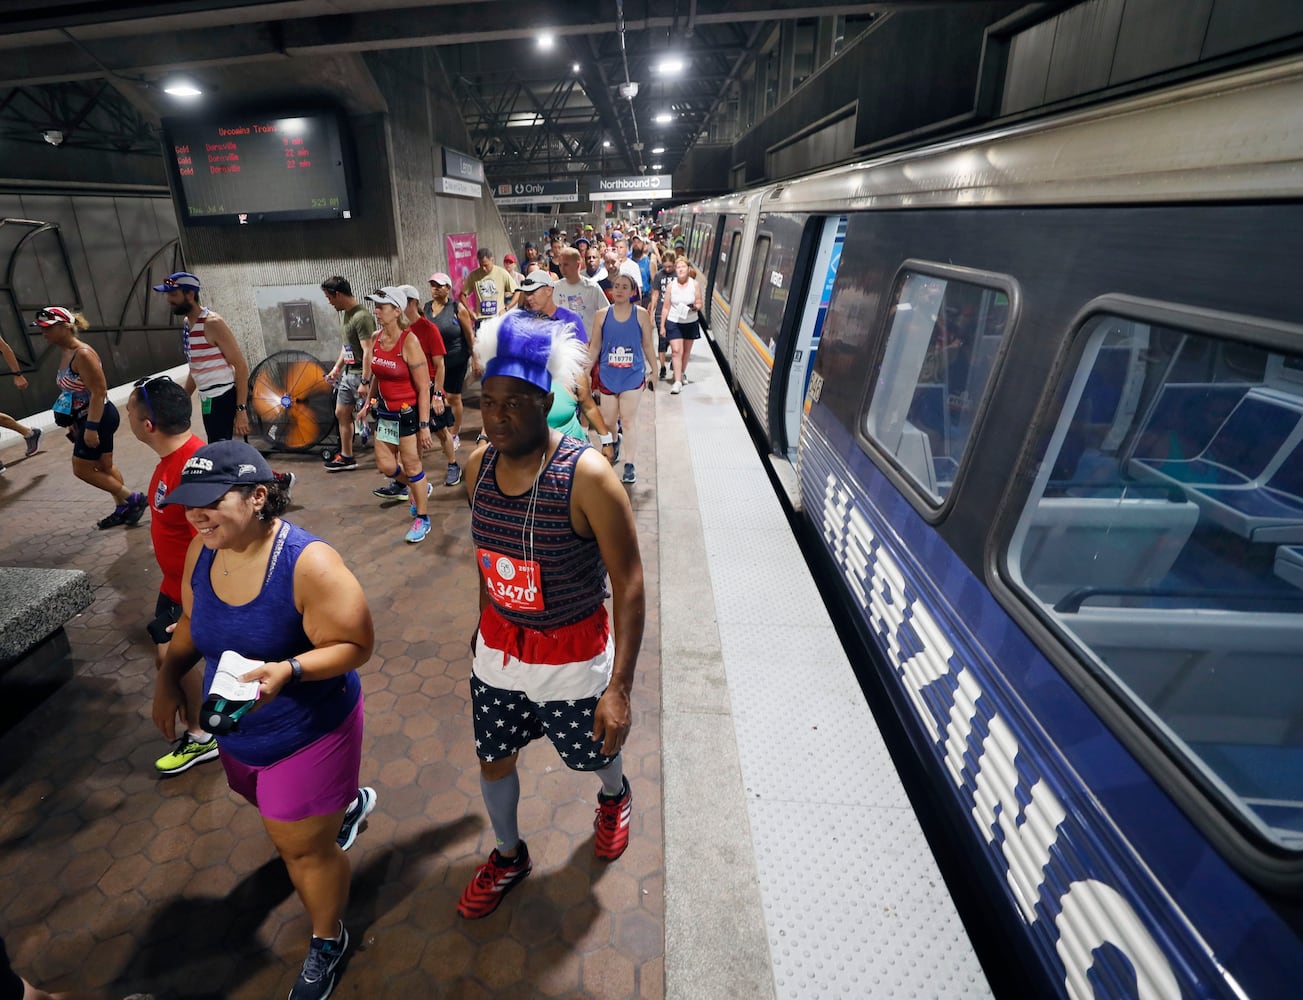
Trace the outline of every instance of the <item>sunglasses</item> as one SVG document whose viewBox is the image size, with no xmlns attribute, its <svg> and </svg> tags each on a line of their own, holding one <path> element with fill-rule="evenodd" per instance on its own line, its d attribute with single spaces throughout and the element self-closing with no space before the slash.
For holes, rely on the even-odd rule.
<svg viewBox="0 0 1303 1000">
<path fill-rule="evenodd" d="M 144 377 L 134 383 L 134 388 L 139 390 L 140 397 L 144 403 L 147 411 L 149 420 L 157 424 L 157 422 L 148 393 L 147 387 L 150 382 L 162 380 L 170 382 L 173 380 L 168 375 L 163 374 Z"/>
</svg>

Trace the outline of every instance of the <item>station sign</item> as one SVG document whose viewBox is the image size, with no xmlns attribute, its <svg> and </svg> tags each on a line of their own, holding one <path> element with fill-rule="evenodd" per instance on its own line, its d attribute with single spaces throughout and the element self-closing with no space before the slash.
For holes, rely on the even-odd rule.
<svg viewBox="0 0 1303 1000">
<path fill-rule="evenodd" d="M 450 177 L 435 177 L 433 181 L 433 189 L 436 194 L 458 197 L 478 199 L 482 197 L 482 188 L 480 184 L 465 181 Z"/>
<path fill-rule="evenodd" d="M 595 179 L 590 194 L 590 199 L 595 202 L 614 200 L 663 200 L 673 196 L 672 183 L 672 175 L 633 175 L 635 176 L 603 177 Z"/>
<path fill-rule="evenodd" d="M 493 193 L 495 203 L 501 206 L 524 205 L 539 203 L 571 203 L 579 201 L 578 184 L 577 180 L 562 180 L 560 181 L 533 181 L 503 182 L 494 186 Z"/>
<path fill-rule="evenodd" d="M 446 147 L 442 147 L 442 164 L 444 177 L 481 184 L 485 181 L 484 167 L 481 161 L 467 155 Z"/>
</svg>

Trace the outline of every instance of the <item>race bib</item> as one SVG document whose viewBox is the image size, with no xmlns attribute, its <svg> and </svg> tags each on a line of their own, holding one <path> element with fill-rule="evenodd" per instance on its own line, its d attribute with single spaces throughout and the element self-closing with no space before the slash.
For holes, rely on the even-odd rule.
<svg viewBox="0 0 1303 1000">
<path fill-rule="evenodd" d="M 634 353 L 632 349 L 627 347 L 617 347 L 608 352 L 607 359 L 607 366 L 614 369 L 632 369 L 634 360 Z"/>
<path fill-rule="evenodd" d="M 351 343 L 344 345 L 343 353 L 345 364 L 352 365 L 356 364 L 355 354 L 352 347 Z"/>
<path fill-rule="evenodd" d="M 488 593 L 495 604 L 503 609 L 517 611 L 542 611 L 544 607 L 541 590 L 541 573 L 537 561 L 518 560 L 512 557 L 481 548 L 477 550 L 477 559 L 485 580 Z"/>
<path fill-rule="evenodd" d="M 400 425 L 398 420 L 381 418 L 377 425 L 377 439 L 381 442 L 393 445 L 400 445 Z"/>
<path fill-rule="evenodd" d="M 53 405 L 53 412 L 62 414 L 69 415 L 73 412 L 73 397 L 70 391 L 64 390 L 59 395 Z"/>
<path fill-rule="evenodd" d="M 496 299 L 490 298 L 480 300 L 480 311 L 482 316 L 487 317 L 496 316 L 498 304 Z"/>
</svg>

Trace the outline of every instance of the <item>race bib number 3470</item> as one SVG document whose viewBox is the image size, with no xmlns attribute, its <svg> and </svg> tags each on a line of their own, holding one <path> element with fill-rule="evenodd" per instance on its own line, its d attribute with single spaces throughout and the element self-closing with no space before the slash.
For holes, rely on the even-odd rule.
<svg viewBox="0 0 1303 1000">
<path fill-rule="evenodd" d="M 519 560 L 507 555 L 480 548 L 475 555 L 491 599 L 500 608 L 517 611 L 540 611 L 544 609 L 541 587 L 541 575 L 538 562 L 529 560 Z"/>
</svg>

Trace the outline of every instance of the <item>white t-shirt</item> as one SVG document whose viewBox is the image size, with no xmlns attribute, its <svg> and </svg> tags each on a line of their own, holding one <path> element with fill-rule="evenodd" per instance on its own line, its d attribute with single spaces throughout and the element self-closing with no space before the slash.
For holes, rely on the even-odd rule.
<svg viewBox="0 0 1303 1000">
<path fill-rule="evenodd" d="M 557 306 L 568 309 L 581 316 L 585 329 L 590 335 L 593 330 L 597 312 L 609 304 L 605 295 L 595 282 L 581 275 L 579 282 L 573 285 L 564 280 L 558 281 L 553 288 L 553 300 Z"/>
<path fill-rule="evenodd" d="M 689 277 L 686 282 L 681 283 L 676 279 L 668 283 L 667 288 L 669 305 L 666 321 L 676 323 L 688 323 L 697 322 L 698 314 L 694 307 L 698 294 L 696 279 Z"/>
</svg>

